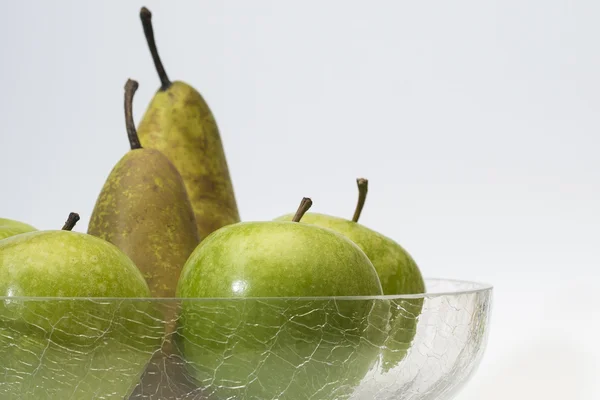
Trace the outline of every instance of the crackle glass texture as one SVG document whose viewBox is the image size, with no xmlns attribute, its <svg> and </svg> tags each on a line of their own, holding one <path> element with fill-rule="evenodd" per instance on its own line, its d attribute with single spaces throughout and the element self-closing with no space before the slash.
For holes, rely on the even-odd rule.
<svg viewBox="0 0 600 400">
<path fill-rule="evenodd" d="M 492 289 L 486 285 L 470 282 L 426 279 L 427 295 L 344 298 L 178 299 L 52 299 L 0 297 L 0 399 L 38 400 L 51 399 L 129 399 L 284 400 L 388 399 L 437 400 L 451 399 L 474 372 L 484 352 L 489 326 Z"/>
</svg>

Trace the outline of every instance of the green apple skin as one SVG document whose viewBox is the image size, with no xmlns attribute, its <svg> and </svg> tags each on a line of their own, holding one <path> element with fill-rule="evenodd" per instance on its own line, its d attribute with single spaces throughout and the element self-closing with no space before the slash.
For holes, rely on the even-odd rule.
<svg viewBox="0 0 600 400">
<path fill-rule="evenodd" d="M 331 229 L 347 237 L 359 246 L 369 258 L 376 270 L 382 286 L 383 293 L 387 295 L 398 294 L 419 294 L 425 292 L 425 284 L 417 264 L 405 249 L 393 240 L 361 224 L 341 218 L 322 214 L 308 212 L 302 218 L 301 223 L 310 224 Z M 294 216 L 290 214 L 277 218 L 276 221 L 291 221 Z"/>
<path fill-rule="evenodd" d="M 176 342 L 188 363 L 190 373 L 209 398 L 226 398 L 298 400 L 309 399 L 317 400 L 346 399 L 377 360 L 385 335 L 390 307 L 383 301 L 363 297 L 350 299 L 344 296 L 381 296 L 382 289 L 374 267 L 360 248 L 343 236 L 330 230 L 294 222 L 242 222 L 219 229 L 202 241 L 185 264 L 177 287 L 177 296 L 183 298 L 179 334 Z"/>
<path fill-rule="evenodd" d="M 13 236 L 0 241 L 0 370 L 0 399 L 84 399 L 93 398 L 122 399 L 133 390 L 153 352 L 160 347 L 163 324 L 155 318 L 154 305 L 149 300 L 139 299 L 149 297 L 149 289 L 140 272 L 130 259 L 115 246 L 91 235 L 67 231 L 36 231 Z"/>
<path fill-rule="evenodd" d="M 0 218 L 0 240 L 12 236 L 19 234 L 38 230 L 32 226 L 19 221 L 4 218 Z"/>
<path fill-rule="evenodd" d="M 310 224 L 333 230 L 347 237 L 359 246 L 371 260 L 378 274 L 385 295 L 419 294 L 425 293 L 425 284 L 420 270 L 413 258 L 401 245 L 389 238 L 365 226 L 350 220 L 324 214 L 308 212 L 303 216 L 301 223 Z M 419 299 L 399 299 L 391 300 L 391 329 L 383 353 L 383 369 L 387 371 L 400 363 L 404 358 L 416 333 L 418 318 L 422 310 L 423 298 Z M 289 214 L 274 219 L 278 221 L 291 221 L 293 215 Z"/>
<path fill-rule="evenodd" d="M 333 296 L 365 296 L 382 294 L 381 284 L 372 263 L 360 248 L 343 236 L 331 231 L 295 222 L 247 222 L 232 225 L 220 230 L 208 240 L 204 240 L 192 253 L 182 271 L 177 290 L 177 297 L 280 297 Z"/>
</svg>

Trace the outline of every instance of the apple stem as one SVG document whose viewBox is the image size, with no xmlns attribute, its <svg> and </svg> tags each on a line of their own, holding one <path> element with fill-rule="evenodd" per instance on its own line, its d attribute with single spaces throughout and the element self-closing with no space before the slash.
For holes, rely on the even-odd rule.
<svg viewBox="0 0 600 400">
<path fill-rule="evenodd" d="M 153 30 L 152 21 L 152 13 L 146 7 L 142 7 L 140 11 L 140 18 L 142 22 L 143 28 L 147 43 L 149 48 L 159 77 L 161 81 L 161 90 L 165 91 L 171 86 L 171 82 L 168 77 L 158 53 Z"/>
<path fill-rule="evenodd" d="M 61 230 L 71 231 L 75 226 L 76 224 L 80 219 L 80 217 L 78 213 L 71 212 L 68 217 L 64 225 Z"/>
<path fill-rule="evenodd" d="M 354 222 L 358 222 L 363 209 L 365 203 L 368 190 L 368 180 L 364 178 L 358 178 L 356 181 L 358 186 L 359 196 L 355 211 L 352 220 Z"/>
<path fill-rule="evenodd" d="M 132 104 L 134 95 L 138 88 L 138 82 L 129 78 L 125 85 L 124 105 L 125 111 L 125 115 L 126 127 L 131 149 L 133 150 L 142 148 L 135 126 L 135 123 L 133 117 Z"/>
<path fill-rule="evenodd" d="M 312 205 L 312 201 L 310 198 L 304 197 L 301 202 L 299 207 L 295 215 L 292 220 L 294 222 L 300 222 L 301 219 L 304 215 L 310 208 Z"/>
</svg>

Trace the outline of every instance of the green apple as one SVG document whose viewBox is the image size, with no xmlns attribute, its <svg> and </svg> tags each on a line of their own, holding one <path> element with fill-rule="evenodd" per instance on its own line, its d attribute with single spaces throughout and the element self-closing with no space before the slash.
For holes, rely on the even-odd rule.
<svg viewBox="0 0 600 400">
<path fill-rule="evenodd" d="M 305 399 L 322 400 L 347 398 L 377 359 L 384 339 L 389 310 L 385 302 L 362 297 L 350 298 L 346 296 L 380 296 L 383 291 L 372 263 L 360 248 L 343 236 L 330 230 L 296 222 L 311 204 L 306 197 L 292 222 L 243 222 L 221 228 L 203 240 L 189 258 L 182 271 L 177 290 L 177 296 L 183 298 L 178 343 L 192 374 L 208 398 L 280 399 L 299 400 Z"/>
<path fill-rule="evenodd" d="M 368 189 L 368 181 L 362 177 L 356 180 L 359 190 L 359 200 L 353 218 L 350 220 L 334 216 L 316 213 L 306 213 L 302 219 L 302 223 L 315 225 L 333 230 L 346 236 L 360 247 L 372 262 L 378 274 L 385 295 L 420 294 L 425 293 L 425 284 L 420 270 L 413 258 L 402 246 L 390 238 L 385 236 L 358 223 L 365 202 Z M 405 356 L 416 333 L 416 329 L 423 302 L 422 299 L 398 299 L 392 300 L 392 309 L 391 330 L 383 352 L 383 367 L 386 371 L 397 365 Z M 276 218 L 277 221 L 286 221 L 292 219 L 293 213 Z"/>
<path fill-rule="evenodd" d="M 125 298 L 149 298 L 149 289 L 140 272 L 130 259 L 115 246 L 94 236 L 70 231 L 79 217 L 73 212 L 62 230 L 28 232 L 0 240 L 0 361 L 0 398 L 21 400 L 111 398 L 122 399 L 133 389 L 152 354 L 160 345 L 163 327 L 154 317 L 153 306 L 149 300 L 134 300 Z"/>
<path fill-rule="evenodd" d="M 22 233 L 30 232 L 32 231 L 36 231 L 36 228 L 32 226 L 19 221 L 4 218 L 0 218 L 0 240 L 12 236 Z"/>
</svg>

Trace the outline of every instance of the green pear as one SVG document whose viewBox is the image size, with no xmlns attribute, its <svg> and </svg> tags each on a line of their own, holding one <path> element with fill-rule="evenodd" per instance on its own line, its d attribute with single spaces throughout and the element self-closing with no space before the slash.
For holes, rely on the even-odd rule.
<svg viewBox="0 0 600 400">
<path fill-rule="evenodd" d="M 368 180 L 361 178 L 356 180 L 359 190 L 359 198 L 352 220 L 339 217 L 316 213 L 306 213 L 301 222 L 331 229 L 344 235 L 358 245 L 365 253 L 373 264 L 378 274 L 385 295 L 421 294 L 425 292 L 425 284 L 420 269 L 409 253 L 399 244 L 390 238 L 385 236 L 358 223 L 363 208 L 365 203 L 368 190 Z M 383 356 L 383 367 L 386 371 L 399 364 L 404 358 L 416 333 L 417 324 L 423 303 L 422 299 L 397 299 L 392 301 L 392 310 L 391 329 Z M 288 214 L 275 219 L 279 221 L 290 220 L 294 215 Z"/>
<path fill-rule="evenodd" d="M 0 218 L 0 240 L 12 236 L 19 234 L 38 230 L 32 226 L 22 222 L 10 219 Z"/>
<path fill-rule="evenodd" d="M 139 83 L 130 79 L 125 86 L 125 105 L 126 125 L 131 148 L 112 169 L 97 199 L 89 224 L 88 233 L 101 238 L 115 245 L 131 258 L 143 274 L 149 286 L 152 295 L 158 297 L 174 297 L 178 279 L 184 264 L 199 242 L 195 218 L 182 178 L 171 162 L 158 150 L 144 148 L 140 145 L 132 115 L 132 100 Z"/>
<path fill-rule="evenodd" d="M 185 262 L 199 242 L 195 216 L 181 175 L 165 155 L 158 150 L 141 147 L 132 115 L 132 102 L 138 83 L 129 79 L 125 87 L 125 110 L 127 130 L 131 148 L 112 169 L 99 195 L 90 220 L 88 233 L 113 243 L 132 259 L 142 272 L 149 286 L 152 296 L 164 298 L 174 298 L 179 276 Z M 160 384 L 164 379 L 159 369 L 167 368 L 172 379 L 177 374 L 171 339 L 178 311 L 174 302 L 164 302 L 161 319 L 166 323 L 166 337 L 161 350 L 152 359 L 134 396 L 144 393 L 156 393 L 165 398 L 176 397 L 176 393 L 170 392 L 171 386 Z"/>
<path fill-rule="evenodd" d="M 295 400 L 310 399 L 317 400 L 346 399 L 378 358 L 389 313 L 385 302 L 356 296 L 378 296 L 382 294 L 381 286 L 373 265 L 361 249 L 342 235 L 330 230 L 297 222 L 310 205 L 310 199 L 305 198 L 292 222 L 242 222 L 221 228 L 201 242 L 184 267 L 177 289 L 177 296 L 183 298 L 178 343 L 194 377 L 208 398 L 231 398 Z M 205 298 L 187 302 L 185 298 Z"/>
<path fill-rule="evenodd" d="M 241 221 L 220 133 L 212 111 L 200 93 L 190 85 L 180 81 L 170 82 L 159 56 L 155 42 L 150 11 L 145 7 L 141 9 L 140 15 L 149 48 L 162 84 L 149 105 L 145 114 L 138 127 L 138 133 L 143 147 L 157 149 L 164 153 L 179 171 L 185 183 L 196 218 L 200 241 L 220 227 Z"/>
<path fill-rule="evenodd" d="M 152 305 L 141 299 L 150 296 L 149 289 L 140 272 L 132 261 L 114 245 L 93 236 L 70 231 L 80 217 L 72 212 L 62 230 L 39 231 L 20 234 L 0 241 L 0 374 L 0 398 L 25 400 L 109 398 L 122 399 L 132 391 L 152 354 L 160 347 L 163 329 L 152 310 Z"/>
</svg>

